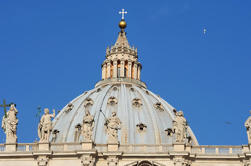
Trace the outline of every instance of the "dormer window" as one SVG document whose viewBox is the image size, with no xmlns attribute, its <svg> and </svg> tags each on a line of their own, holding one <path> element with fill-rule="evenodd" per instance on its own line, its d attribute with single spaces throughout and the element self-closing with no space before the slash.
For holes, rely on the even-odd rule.
<svg viewBox="0 0 251 166">
<path fill-rule="evenodd" d="M 141 133 L 145 132 L 147 127 L 145 124 L 141 123 L 140 123 L 136 125 L 138 132 Z"/>
<path fill-rule="evenodd" d="M 160 111 L 164 111 L 164 108 L 161 102 L 158 102 L 154 104 L 154 108 Z"/>
<path fill-rule="evenodd" d="M 113 106 L 117 104 L 118 103 L 117 99 L 113 96 L 111 96 L 110 98 L 109 96 L 109 100 L 108 98 L 107 104 Z"/>
<path fill-rule="evenodd" d="M 134 98 L 132 101 L 132 105 L 137 108 L 139 108 L 143 105 L 141 99 L 137 98 Z"/>
</svg>

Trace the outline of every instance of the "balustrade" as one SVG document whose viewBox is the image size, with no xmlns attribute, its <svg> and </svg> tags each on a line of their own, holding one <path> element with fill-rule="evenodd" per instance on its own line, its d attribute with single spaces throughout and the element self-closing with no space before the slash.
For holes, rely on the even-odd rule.
<svg viewBox="0 0 251 166">
<path fill-rule="evenodd" d="M 186 151 L 190 152 L 192 154 L 197 154 L 216 155 L 228 155 L 241 154 L 249 151 L 246 150 L 247 148 L 243 146 L 226 146 L 203 145 L 199 146 L 188 146 Z M 119 151 L 121 151 L 125 153 L 157 153 L 155 152 L 167 153 L 171 152 L 174 150 L 173 145 L 163 145 L 165 144 L 158 145 L 136 144 L 134 145 L 120 145 L 119 147 Z M 82 147 L 83 148 L 81 143 L 51 143 L 50 146 L 50 150 L 53 151 L 75 151 L 82 150 Z M 17 144 L 16 149 L 17 152 L 28 152 L 39 151 L 39 146 L 38 148 L 39 143 L 19 143 L 21 144 Z M 99 152 L 107 152 L 107 144 L 97 144 L 93 147 Z M 6 144 L 0 144 L 0 153 L 6 151 Z"/>
</svg>

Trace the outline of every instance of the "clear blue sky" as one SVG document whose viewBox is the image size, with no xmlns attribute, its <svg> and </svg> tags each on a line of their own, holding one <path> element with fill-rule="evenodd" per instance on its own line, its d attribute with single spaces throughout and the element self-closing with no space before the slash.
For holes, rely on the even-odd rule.
<svg viewBox="0 0 251 166">
<path fill-rule="evenodd" d="M 101 64 L 105 57 L 105 50 L 108 45 L 112 45 L 115 41 L 119 30 L 118 25 L 120 18 L 118 11 L 124 7 L 128 12 L 126 19 L 128 26 L 126 30 L 129 42 L 137 47 L 139 52 L 139 59 L 143 66 L 142 75 L 142 80 L 147 83 L 149 89 L 163 98 L 178 110 L 182 109 L 200 144 L 223 144 L 236 145 L 247 144 L 246 132 L 244 127 L 244 123 L 249 114 L 251 107 L 251 6 L 251 0 L 210 0 L 206 1 L 196 0 L 184 0 L 138 1 L 132 0 L 86 1 L 80 0 L 72 1 L 52 0 L 35 1 L 1 0 L 0 6 L 0 102 L 5 99 L 9 102 L 15 102 L 19 111 L 18 116 L 19 120 L 18 133 L 19 142 L 32 142 L 36 139 L 38 119 L 36 115 L 38 105 L 44 107 L 60 109 L 70 101 L 85 91 L 94 88 L 95 83 L 101 79 Z M 0 130 L 0 142 L 4 142 L 4 132 Z M 3 117 L 3 109 L 0 108 L 0 116 Z M 207 28 L 207 33 L 203 34 L 203 28 Z"/>
</svg>

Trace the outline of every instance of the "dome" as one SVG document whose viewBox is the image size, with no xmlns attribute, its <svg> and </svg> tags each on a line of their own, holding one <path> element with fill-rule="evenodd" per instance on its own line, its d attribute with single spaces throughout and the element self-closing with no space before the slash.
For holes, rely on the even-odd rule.
<svg viewBox="0 0 251 166">
<path fill-rule="evenodd" d="M 115 112 L 122 123 L 121 124 L 121 128 L 118 133 L 118 141 L 122 144 L 171 144 L 175 142 L 174 128 L 173 123 L 177 116 L 176 111 L 173 107 L 160 97 L 148 90 L 145 83 L 141 81 L 141 72 L 142 66 L 138 59 L 138 55 L 137 48 L 131 47 L 128 42 L 125 30 L 119 32 L 118 38 L 113 46 L 106 49 L 106 58 L 102 65 L 102 80 L 97 83 L 95 88 L 80 95 L 65 106 L 56 117 L 53 121 L 52 129 L 51 142 L 83 142 L 82 134 L 87 134 L 81 132 L 84 117 L 87 113 L 94 117 L 94 125 L 91 132 L 93 141 L 97 144 L 107 144 L 107 136 L 106 123 L 108 118 L 110 118 L 112 113 Z M 182 130 L 182 135 L 187 138 L 185 141 L 194 145 L 198 144 L 197 140 L 192 131 L 188 125 L 187 129 Z"/>
<path fill-rule="evenodd" d="M 104 124 L 105 124 L 106 118 L 110 117 L 112 111 L 116 111 L 122 123 L 118 138 L 121 144 L 173 144 L 173 136 L 168 136 L 166 129 L 171 128 L 175 116 L 173 107 L 160 97 L 143 87 L 133 83 L 119 82 L 115 82 L 104 85 L 100 85 L 93 89 L 82 94 L 73 100 L 66 106 L 60 112 L 54 120 L 53 125 L 53 131 L 59 131 L 56 138 L 53 142 L 79 142 L 83 141 L 81 135 L 77 134 L 78 129 L 76 127 L 80 125 L 85 114 L 85 109 L 84 105 L 88 101 L 92 103 L 89 109 L 94 118 L 93 141 L 98 144 L 107 144 L 107 135 Z M 188 127 L 188 135 L 191 136 L 193 144 L 198 144 L 196 139 L 191 129 Z M 69 104 L 73 108 L 69 111 Z"/>
</svg>

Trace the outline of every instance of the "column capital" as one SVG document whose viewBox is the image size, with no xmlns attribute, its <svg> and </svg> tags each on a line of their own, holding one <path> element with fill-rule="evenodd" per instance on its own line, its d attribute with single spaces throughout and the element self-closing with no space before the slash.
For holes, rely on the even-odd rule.
<svg viewBox="0 0 251 166">
<path fill-rule="evenodd" d="M 114 59 L 113 62 L 114 65 L 116 65 L 118 61 L 118 59 Z"/>
</svg>

